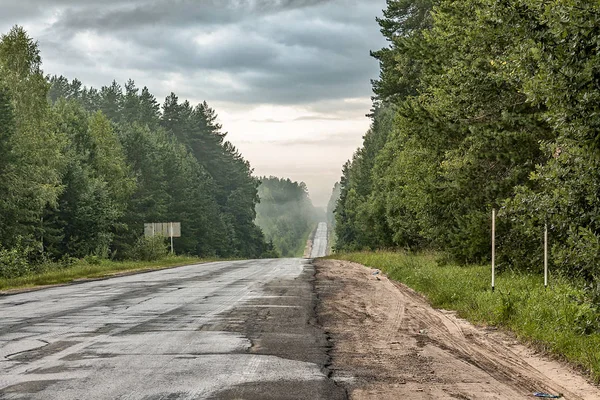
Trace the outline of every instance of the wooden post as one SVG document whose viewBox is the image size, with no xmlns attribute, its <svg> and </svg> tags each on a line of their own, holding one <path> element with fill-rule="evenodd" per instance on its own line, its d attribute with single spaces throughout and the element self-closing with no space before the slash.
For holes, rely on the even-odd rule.
<svg viewBox="0 0 600 400">
<path fill-rule="evenodd" d="M 171 222 L 169 226 L 169 230 L 171 246 L 171 254 L 174 254 L 174 250 L 173 235 L 173 223 Z"/>
<path fill-rule="evenodd" d="M 544 285 L 546 289 L 548 286 L 548 227 L 546 222 L 545 226 L 544 235 Z"/>
<path fill-rule="evenodd" d="M 492 292 L 496 291 L 495 290 L 495 227 L 496 211 L 494 208 L 492 211 Z"/>
</svg>

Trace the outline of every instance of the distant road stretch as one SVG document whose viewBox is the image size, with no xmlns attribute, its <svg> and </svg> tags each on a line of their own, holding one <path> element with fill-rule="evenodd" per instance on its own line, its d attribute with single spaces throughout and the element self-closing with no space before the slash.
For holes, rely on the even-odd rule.
<svg viewBox="0 0 600 400">
<path fill-rule="evenodd" d="M 327 223 L 321 222 L 318 226 L 312 245 L 311 253 L 310 254 L 310 258 L 315 258 L 327 256 L 328 250 L 328 230 Z"/>
</svg>

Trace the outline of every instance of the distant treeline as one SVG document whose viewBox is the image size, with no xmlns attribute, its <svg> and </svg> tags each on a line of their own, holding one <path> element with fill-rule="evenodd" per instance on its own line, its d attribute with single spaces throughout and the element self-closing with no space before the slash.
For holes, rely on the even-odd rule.
<svg viewBox="0 0 600 400">
<path fill-rule="evenodd" d="M 324 218 L 323 211 L 315 208 L 310 200 L 307 188 L 304 183 L 293 182 L 288 179 L 282 179 L 274 177 L 263 177 L 259 189 L 260 203 L 256 206 L 257 214 L 256 223 L 263 231 L 267 239 L 271 241 L 277 251 L 284 257 L 297 257 L 302 256 L 309 235 L 319 221 Z"/>
<path fill-rule="evenodd" d="M 341 197 L 336 208 L 337 250 L 389 248 L 437 249 L 464 263 L 490 260 L 492 208 L 498 209 L 498 254 L 504 267 L 538 270 L 542 267 L 543 226 L 548 223 L 552 269 L 591 280 L 600 279 L 600 4 L 588 1 L 482 0 L 389 0 L 379 25 L 390 46 L 372 53 L 382 66 L 379 79 L 373 82 L 376 97 L 371 126 L 362 146 L 343 168 Z"/>
<path fill-rule="evenodd" d="M 248 257 L 274 256 L 273 250 L 254 221 L 259 181 L 253 177 L 251 168 L 232 144 L 227 141 L 214 111 L 205 102 L 195 106 L 171 93 L 161 106 L 145 86 L 140 91 L 130 79 L 123 88 L 116 82 L 98 89 L 85 87 L 77 79 L 70 81 L 61 76 L 45 77 L 41 69 L 41 58 L 37 44 L 21 27 L 15 27 L 0 39 L 0 254 L 7 263 L 24 255 L 31 261 L 93 255 L 120 259 L 135 256 L 136 246 L 142 246 L 143 223 L 148 222 L 181 222 L 183 236 L 174 243 L 177 252 L 201 256 Z"/>
</svg>

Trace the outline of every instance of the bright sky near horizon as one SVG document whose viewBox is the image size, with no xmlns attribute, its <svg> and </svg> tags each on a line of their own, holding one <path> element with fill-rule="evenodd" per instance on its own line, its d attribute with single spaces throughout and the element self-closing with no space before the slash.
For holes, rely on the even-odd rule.
<svg viewBox="0 0 600 400">
<path fill-rule="evenodd" d="M 371 80 L 378 76 L 378 64 L 368 53 L 386 45 L 375 20 L 385 7 L 385 0 L 106 0 L 0 0 L 0 32 L 5 33 L 14 25 L 22 25 L 39 44 L 42 53 L 44 73 L 80 79 L 84 85 L 99 88 L 115 79 L 123 85 L 131 77 L 139 87 L 147 86 L 160 102 L 171 92 L 195 104 L 205 100 L 216 110 L 229 139 L 250 162 L 257 176 L 272 175 L 306 182 L 315 206 L 325 206 L 335 182 L 339 180 L 342 165 L 360 144 L 370 122 L 366 115 L 371 107 Z"/>
</svg>

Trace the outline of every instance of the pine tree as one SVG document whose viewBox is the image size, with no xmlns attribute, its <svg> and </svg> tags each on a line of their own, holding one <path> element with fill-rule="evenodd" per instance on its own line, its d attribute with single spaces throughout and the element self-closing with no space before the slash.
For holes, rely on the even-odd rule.
<svg viewBox="0 0 600 400">
<path fill-rule="evenodd" d="M 127 123 L 140 122 L 140 117 L 141 105 L 140 98 L 138 94 L 139 90 L 135 85 L 134 81 L 130 79 L 125 85 L 125 94 L 123 98 L 122 114 L 121 118 L 123 122 Z"/>
<path fill-rule="evenodd" d="M 123 109 L 123 91 L 121 86 L 114 79 L 110 86 L 103 86 L 100 91 L 100 99 L 99 110 L 113 122 L 117 122 L 121 121 L 123 117 L 122 113 Z"/>
<path fill-rule="evenodd" d="M 149 126 L 153 130 L 159 127 L 160 119 L 160 106 L 158 102 L 154 96 L 150 93 L 147 87 L 144 87 L 141 92 L 139 100 L 139 117 L 138 122 L 145 125 Z"/>
</svg>

